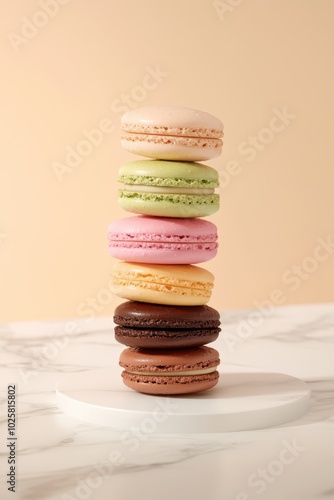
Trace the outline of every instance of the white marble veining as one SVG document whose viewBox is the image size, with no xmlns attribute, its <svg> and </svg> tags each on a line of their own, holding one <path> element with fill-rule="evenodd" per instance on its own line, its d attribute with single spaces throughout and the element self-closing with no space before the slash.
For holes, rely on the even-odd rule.
<svg viewBox="0 0 334 500">
<path fill-rule="evenodd" d="M 1 404 L 0 429 L 0 499 L 13 498 L 25 500 L 67 500 L 71 499 L 128 500 L 138 498 L 166 500 L 172 498 L 216 500 L 334 500 L 334 304 L 319 305 L 289 306 L 261 312 L 247 310 L 222 313 L 223 333 L 215 345 L 221 353 L 222 363 L 246 365 L 296 376 L 307 382 L 312 391 L 310 411 L 298 420 L 267 430 L 213 434 L 161 434 L 132 429 L 125 435 L 109 428 L 85 423 L 62 414 L 55 403 L 55 386 L 65 373 L 107 366 L 123 349 L 113 340 L 113 326 L 110 318 L 82 319 L 52 322 L 14 323 L 0 325 L 1 352 L 0 356 Z M 7 435 L 6 398 L 7 384 L 17 383 L 17 493 L 7 492 L 6 475 L 8 468 L 6 442 Z"/>
</svg>

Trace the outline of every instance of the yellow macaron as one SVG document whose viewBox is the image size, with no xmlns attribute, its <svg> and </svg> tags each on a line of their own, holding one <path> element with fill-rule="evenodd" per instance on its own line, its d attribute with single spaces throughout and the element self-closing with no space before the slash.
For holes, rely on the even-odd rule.
<svg viewBox="0 0 334 500">
<path fill-rule="evenodd" d="M 200 267 L 191 265 L 159 265 L 141 264 L 126 262 L 119 262 L 112 267 L 111 278 L 111 286 L 113 293 L 126 299 L 158 304 L 191 306 L 204 305 L 209 301 L 213 287 L 214 277 L 212 273 Z"/>
</svg>

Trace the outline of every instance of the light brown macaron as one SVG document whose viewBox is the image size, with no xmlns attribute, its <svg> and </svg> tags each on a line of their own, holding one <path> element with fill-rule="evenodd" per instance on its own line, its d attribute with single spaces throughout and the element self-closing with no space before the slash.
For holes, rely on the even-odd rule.
<svg viewBox="0 0 334 500">
<path fill-rule="evenodd" d="M 124 384 L 136 391 L 148 394 L 159 395 L 169 395 L 186 394 L 204 391 L 210 389 L 216 385 L 218 381 L 219 375 L 217 368 L 220 362 L 218 350 L 205 346 L 199 347 L 172 350 L 160 349 L 152 349 L 148 350 L 133 348 L 127 348 L 121 353 L 119 363 L 124 370 L 122 374 Z"/>
<path fill-rule="evenodd" d="M 206 112 L 190 108 L 170 106 L 148 106 L 130 110 L 121 117 L 121 127 L 122 131 L 121 140 L 122 147 L 128 151 L 145 157 L 177 161 L 199 161 L 211 159 L 220 155 L 222 150 L 224 130 L 223 123 L 216 117 Z"/>
</svg>

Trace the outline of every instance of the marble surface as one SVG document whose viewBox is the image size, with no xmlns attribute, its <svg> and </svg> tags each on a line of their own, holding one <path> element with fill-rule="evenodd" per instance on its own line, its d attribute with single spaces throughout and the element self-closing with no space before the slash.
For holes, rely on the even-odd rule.
<svg viewBox="0 0 334 500">
<path fill-rule="evenodd" d="M 228 433 L 192 434 L 159 434 L 158 428 L 134 428 L 121 432 L 80 421 L 61 413 L 56 404 L 55 385 L 66 373 L 104 367 L 117 357 L 122 348 L 113 340 L 111 318 L 79 319 L 50 322 L 13 323 L 0 325 L 1 356 L 0 360 L 1 400 L 0 439 L 0 499 L 13 498 L 28 500 L 110 499 L 127 500 L 138 498 L 166 500 L 172 498 L 218 500 L 245 500 L 261 498 L 267 500 L 329 500 L 334 498 L 334 304 L 320 304 L 269 309 L 222 312 L 223 333 L 214 346 L 221 352 L 222 364 L 246 365 L 296 376 L 307 382 L 312 392 L 309 412 L 298 420 L 271 429 Z M 7 492 L 6 475 L 8 470 L 6 441 L 7 437 L 6 394 L 8 384 L 17 384 L 17 476 L 16 493 Z"/>
</svg>

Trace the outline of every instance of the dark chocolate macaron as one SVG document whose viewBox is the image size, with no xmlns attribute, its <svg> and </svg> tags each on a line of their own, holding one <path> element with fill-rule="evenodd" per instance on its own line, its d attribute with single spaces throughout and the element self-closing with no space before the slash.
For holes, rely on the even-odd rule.
<svg viewBox="0 0 334 500">
<path fill-rule="evenodd" d="M 115 330 L 115 337 L 118 342 L 130 347 L 149 349 L 168 349 L 196 347 L 210 343 L 216 340 L 220 331 L 220 317 L 218 311 L 208 306 L 178 306 L 160 305 L 134 301 L 127 301 L 117 307 L 114 314 Z"/>
</svg>

